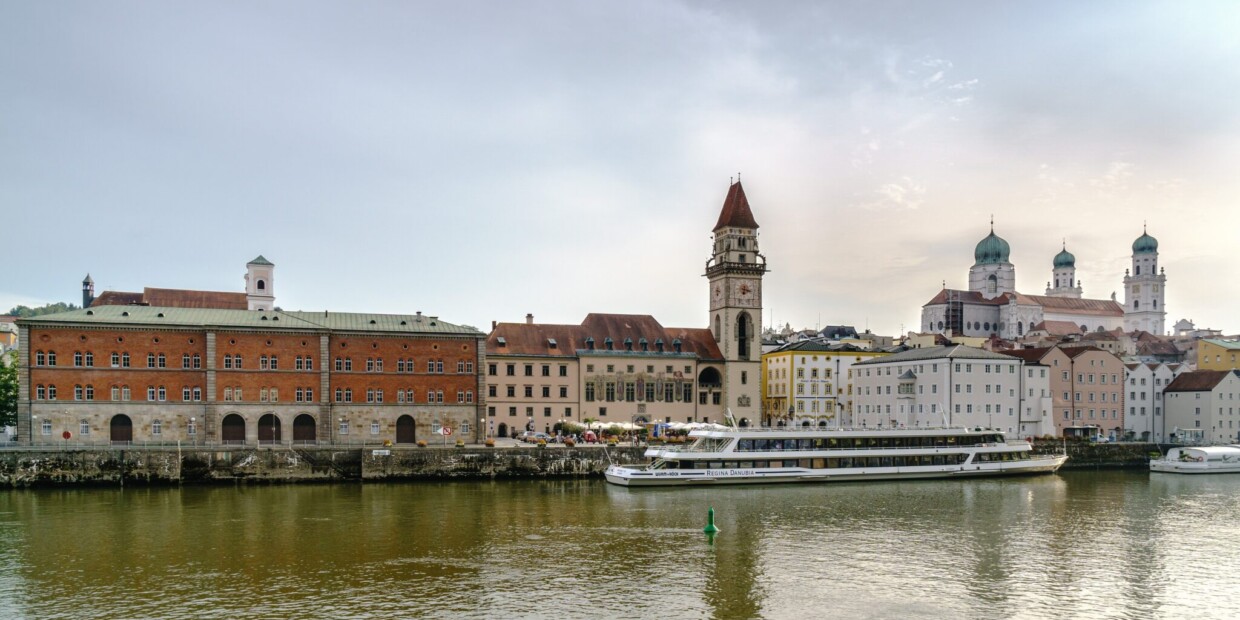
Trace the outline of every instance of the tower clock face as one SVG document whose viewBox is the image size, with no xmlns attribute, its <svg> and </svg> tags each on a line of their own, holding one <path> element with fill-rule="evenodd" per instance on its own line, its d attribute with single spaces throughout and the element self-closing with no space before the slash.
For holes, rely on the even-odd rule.
<svg viewBox="0 0 1240 620">
<path fill-rule="evenodd" d="M 737 305 L 744 306 L 754 306 L 757 302 L 758 290 L 757 283 L 751 280 L 740 280 L 735 283 L 733 292 Z"/>
</svg>

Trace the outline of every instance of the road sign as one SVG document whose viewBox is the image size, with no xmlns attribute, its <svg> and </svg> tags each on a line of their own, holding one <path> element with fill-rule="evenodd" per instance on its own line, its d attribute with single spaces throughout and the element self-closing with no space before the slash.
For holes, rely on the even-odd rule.
<svg viewBox="0 0 1240 620">
<path fill-rule="evenodd" d="M 450 427 L 444 426 L 442 426 L 440 432 L 442 435 L 447 436 L 451 435 L 453 431 Z"/>
<path fill-rule="evenodd" d="M 67 431 L 64 431 L 62 435 L 63 439 L 67 440 L 71 438 L 71 432 Z"/>
</svg>

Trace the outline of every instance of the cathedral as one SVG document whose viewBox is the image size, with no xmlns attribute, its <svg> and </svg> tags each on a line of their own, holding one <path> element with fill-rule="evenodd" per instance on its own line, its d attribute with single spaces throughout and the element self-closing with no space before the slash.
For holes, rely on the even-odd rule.
<svg viewBox="0 0 1240 620">
<path fill-rule="evenodd" d="M 923 306 L 921 327 L 924 332 L 960 336 L 997 337 L 1014 340 L 1053 324 L 1061 325 L 1070 324 L 1082 332 L 1122 330 L 1126 332 L 1141 330 L 1163 335 L 1165 327 L 1165 275 L 1158 265 L 1158 241 L 1145 231 L 1132 244 L 1132 265 L 1123 279 L 1126 301 L 1123 305 L 1114 299 L 1090 299 L 1083 297 L 1083 288 L 1076 276 L 1075 258 L 1065 247 L 1053 258 L 1051 278 L 1044 295 L 1023 294 L 1015 290 L 1015 266 L 1009 261 L 1010 249 L 1008 242 L 995 234 L 992 223 L 990 234 L 979 242 L 975 249 L 975 263 L 969 270 L 969 290 L 943 288 L 937 295 Z"/>
</svg>

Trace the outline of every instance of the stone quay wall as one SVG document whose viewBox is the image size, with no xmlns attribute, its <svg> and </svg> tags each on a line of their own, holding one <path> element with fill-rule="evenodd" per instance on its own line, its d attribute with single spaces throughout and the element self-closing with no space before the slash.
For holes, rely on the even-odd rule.
<svg viewBox="0 0 1240 620">
<path fill-rule="evenodd" d="M 642 462 L 645 448 L 613 447 L 606 450 L 599 447 L 573 448 L 554 447 L 488 448 L 472 446 L 463 448 L 286 448 L 253 448 L 131 449 L 111 448 L 48 450 L 26 449 L 0 449 L 0 489 L 48 486 L 111 486 L 160 484 L 279 483 L 403 480 L 494 479 L 599 477 L 612 459 L 619 463 Z"/>
<path fill-rule="evenodd" d="M 621 447 L 548 447 L 486 448 L 482 447 L 370 448 L 324 447 L 284 448 L 176 448 L 0 449 L 0 488 L 88 485 L 103 486 L 165 484 L 278 483 L 407 480 L 574 478 L 599 477 L 610 462 L 624 463 L 642 462 L 645 448 Z M 1065 448 L 1070 457 L 1063 470 L 1116 469 L 1146 469 L 1151 456 L 1164 452 L 1171 446 L 1149 443 L 1103 443 L 1035 441 L 1035 453 L 1060 454 Z"/>
</svg>

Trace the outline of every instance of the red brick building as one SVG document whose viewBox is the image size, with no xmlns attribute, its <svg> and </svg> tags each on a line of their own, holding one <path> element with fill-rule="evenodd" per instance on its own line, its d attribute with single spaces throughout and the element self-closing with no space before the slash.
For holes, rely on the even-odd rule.
<svg viewBox="0 0 1240 620">
<path fill-rule="evenodd" d="M 113 442 L 190 443 L 413 443 L 421 439 L 442 440 L 436 432 L 443 425 L 470 442 L 480 441 L 484 408 L 485 335 L 475 329 L 446 323 L 433 316 L 298 312 L 94 303 L 86 309 L 20 320 L 18 433 L 20 442 L 85 444 Z"/>
</svg>

